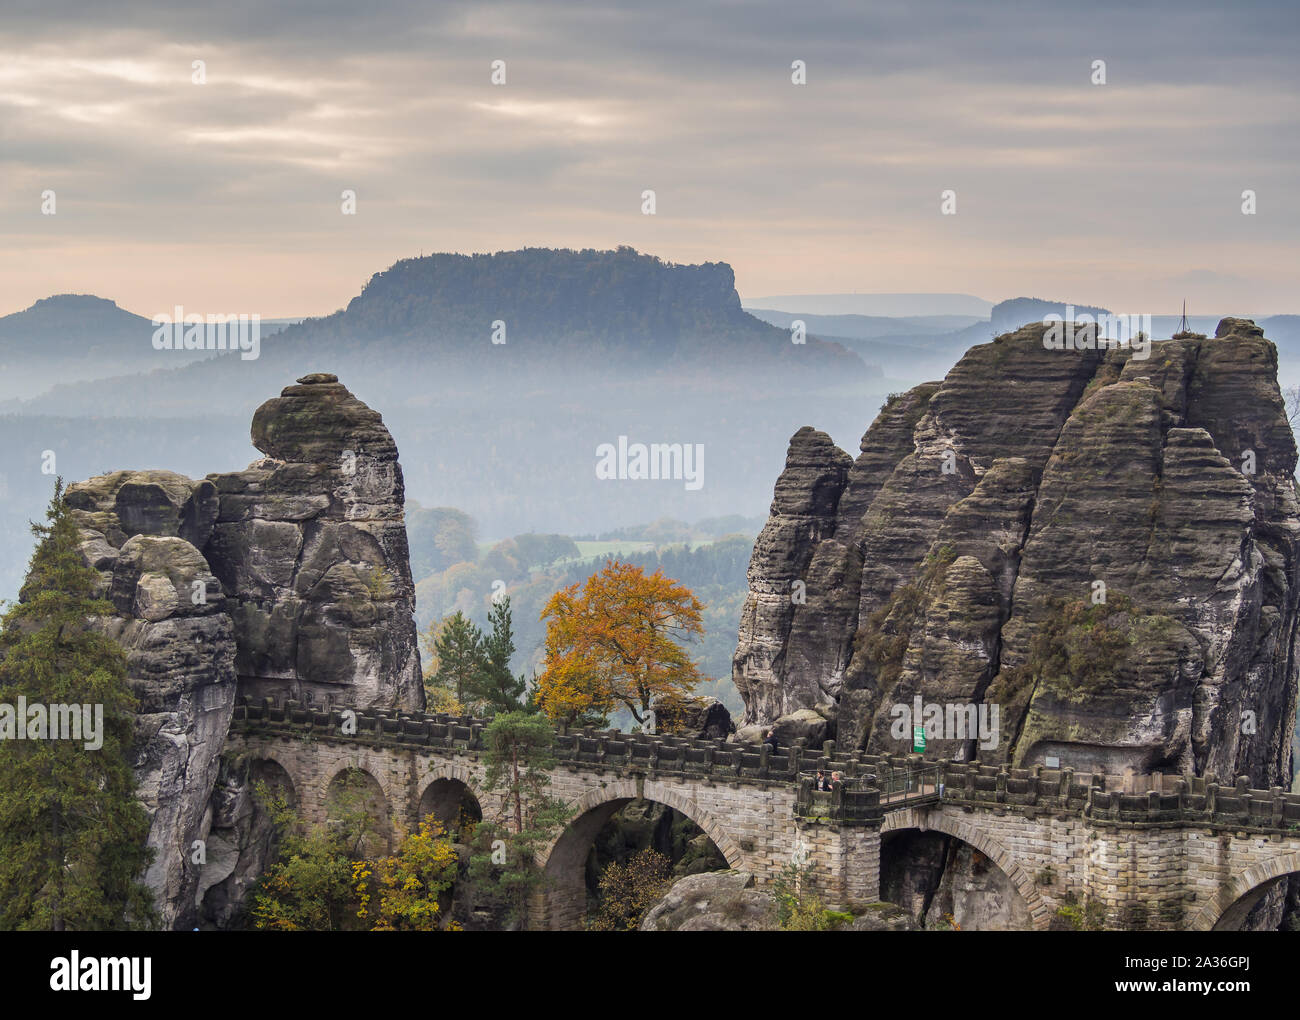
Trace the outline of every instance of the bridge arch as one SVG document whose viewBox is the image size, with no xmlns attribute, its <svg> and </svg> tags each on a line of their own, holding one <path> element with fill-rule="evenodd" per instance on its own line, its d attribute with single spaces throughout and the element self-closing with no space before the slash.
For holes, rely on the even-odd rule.
<svg viewBox="0 0 1300 1020">
<path fill-rule="evenodd" d="M 969 845 L 991 860 L 1008 878 L 1024 900 L 1034 930 L 1049 930 L 1051 913 L 1036 884 L 1004 846 L 970 822 L 952 819 L 943 812 L 922 808 L 908 808 L 887 813 L 881 827 L 881 839 L 890 832 L 910 829 L 939 832 L 957 839 Z"/>
<path fill-rule="evenodd" d="M 573 814 L 562 832 L 537 854 L 537 862 L 549 879 L 549 887 L 544 895 L 546 920 L 551 929 L 570 929 L 578 927 L 586 908 L 585 864 L 595 837 L 616 812 L 634 800 L 642 799 L 662 804 L 683 814 L 702 829 L 722 854 L 731 868 L 742 868 L 745 862 L 744 853 L 716 818 L 691 798 L 661 782 L 624 779 L 590 790 L 569 805 Z"/>
<path fill-rule="evenodd" d="M 1226 921 L 1231 929 L 1233 923 L 1240 924 L 1274 881 L 1290 873 L 1300 872 L 1300 851 L 1279 854 L 1246 869 L 1235 878 L 1220 887 L 1218 891 L 1194 916 L 1189 927 L 1193 930 L 1214 930 Z"/>
<path fill-rule="evenodd" d="M 430 814 L 447 830 L 458 829 L 462 816 L 468 816 L 472 822 L 482 821 L 484 797 L 469 769 L 457 763 L 449 763 L 431 768 L 417 806 L 417 823 Z"/>
<path fill-rule="evenodd" d="M 731 868 L 740 870 L 745 862 L 745 855 L 739 846 L 714 815 L 700 806 L 695 800 L 669 785 L 659 781 L 646 781 L 641 795 L 644 799 L 664 804 L 685 816 L 701 828 L 722 854 Z"/>
<path fill-rule="evenodd" d="M 273 753 L 259 753 L 248 761 L 247 777 L 250 787 L 260 781 L 266 783 L 268 787 L 282 791 L 286 796 L 286 803 L 289 808 L 298 809 L 300 804 L 300 777 L 295 777 L 287 765 L 276 758 Z"/>
<path fill-rule="evenodd" d="M 347 764 L 335 772 L 326 784 L 322 801 L 326 824 L 337 821 L 340 810 L 346 807 L 358 806 L 366 812 L 373 825 L 372 833 L 362 841 L 362 848 L 368 857 L 392 852 L 394 814 L 391 800 L 381 781 L 369 770 L 358 764 Z"/>
</svg>

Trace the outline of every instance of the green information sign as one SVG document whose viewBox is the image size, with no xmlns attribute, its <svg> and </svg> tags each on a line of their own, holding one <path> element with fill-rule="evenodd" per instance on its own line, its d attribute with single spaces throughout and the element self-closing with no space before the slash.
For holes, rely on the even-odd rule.
<svg viewBox="0 0 1300 1020">
<path fill-rule="evenodd" d="M 926 745 L 924 727 L 923 725 L 916 725 L 912 728 L 914 733 L 913 740 L 913 750 L 916 752 L 924 752 Z"/>
</svg>

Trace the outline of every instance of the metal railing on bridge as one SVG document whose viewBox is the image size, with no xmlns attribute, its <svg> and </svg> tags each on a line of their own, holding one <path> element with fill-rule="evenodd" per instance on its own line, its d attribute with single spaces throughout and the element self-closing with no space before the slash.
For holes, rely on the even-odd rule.
<svg viewBox="0 0 1300 1020">
<path fill-rule="evenodd" d="M 915 767 L 910 765 L 880 770 L 880 774 L 874 777 L 874 785 L 880 790 L 882 806 L 887 809 L 941 798 L 943 788 L 944 763 L 929 763 Z"/>
<path fill-rule="evenodd" d="M 880 818 L 884 812 L 940 799 L 943 791 L 943 763 L 928 762 L 923 764 L 885 767 L 861 776 L 830 780 L 830 790 L 817 789 L 818 773 L 806 772 L 799 775 L 795 814 L 806 818 L 826 818 L 834 821 L 859 822 Z"/>
</svg>

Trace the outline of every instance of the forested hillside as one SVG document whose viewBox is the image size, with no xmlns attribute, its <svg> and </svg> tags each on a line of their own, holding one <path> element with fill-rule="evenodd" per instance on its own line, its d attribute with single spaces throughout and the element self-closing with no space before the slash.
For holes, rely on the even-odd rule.
<svg viewBox="0 0 1300 1020">
<path fill-rule="evenodd" d="M 510 595 L 517 648 L 513 668 L 530 676 L 541 667 L 545 624 L 538 615 L 554 591 L 582 581 L 613 559 L 641 566 L 649 573 L 661 568 L 665 575 L 687 586 L 704 604 L 704 634 L 691 653 L 712 682 L 700 685 L 696 693 L 717 697 L 734 713 L 744 708 L 729 675 L 740 611 L 746 592 L 746 574 L 758 521 L 739 517 L 699 521 L 694 526 L 670 519 L 620 530 L 619 534 L 574 540 L 559 534 L 521 534 L 481 548 L 475 545 L 476 525 L 469 515 L 451 508 L 415 508 L 408 511 L 408 528 L 414 577 L 417 582 L 417 623 L 424 634 L 442 618 L 459 610 L 481 628 L 486 628 L 494 594 Z M 728 524 L 748 527 L 744 532 L 723 531 Z"/>
</svg>

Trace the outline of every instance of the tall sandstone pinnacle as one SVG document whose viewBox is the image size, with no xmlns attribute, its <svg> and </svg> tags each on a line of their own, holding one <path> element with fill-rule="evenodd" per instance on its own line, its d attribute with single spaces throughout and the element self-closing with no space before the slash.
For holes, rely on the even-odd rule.
<svg viewBox="0 0 1300 1020">
<path fill-rule="evenodd" d="M 257 409 L 251 440 L 266 456 L 244 470 L 197 481 L 169 471 L 118 471 L 69 486 L 67 499 L 81 530 L 83 558 L 102 575 L 102 590 L 117 612 L 99 623 L 126 650 L 129 680 L 138 701 L 134 766 L 140 795 L 152 817 L 149 843 L 156 855 L 146 877 L 166 927 L 189 928 L 196 917 L 198 897 L 239 865 L 234 856 L 198 867 L 192 861 L 194 841 L 208 841 L 213 822 L 210 806 L 236 696 L 291 698 L 334 706 L 424 708 L 404 514 L 404 486 L 395 445 L 381 418 L 328 374 L 306 376 Z"/>
<path fill-rule="evenodd" d="M 240 472 L 210 475 L 221 505 L 206 551 L 229 599 L 236 632 L 237 664 L 244 692 L 345 705 L 424 708 L 414 617 L 414 591 L 404 517 L 404 484 L 395 444 L 381 418 L 329 374 L 306 376 L 254 412 L 252 443 L 267 456 Z"/>
<path fill-rule="evenodd" d="M 1297 692 L 1296 636 L 1300 595 L 1300 510 L 1294 480 L 1297 452 L 1277 382 L 1277 349 L 1250 320 L 1224 319 L 1213 338 L 1189 337 L 1154 343 L 1146 360 L 1127 349 L 1046 350 L 1043 324 L 1030 325 L 971 349 L 943 379 L 890 399 L 863 438 L 853 463 L 822 433 L 806 427 L 793 436 L 767 524 L 755 545 L 733 670 L 751 725 L 809 708 L 827 719 L 840 744 L 880 753 L 911 750 L 911 730 L 900 740 L 894 707 L 913 703 L 998 706 L 998 741 L 994 747 L 942 736 L 927 749 L 943 756 L 1032 765 L 1051 757 L 1079 770 L 1245 774 L 1255 786 L 1289 785 Z M 1115 643 L 1095 669 L 1053 670 L 1043 661 L 1061 647 L 1084 648 L 1098 619 Z"/>
</svg>

